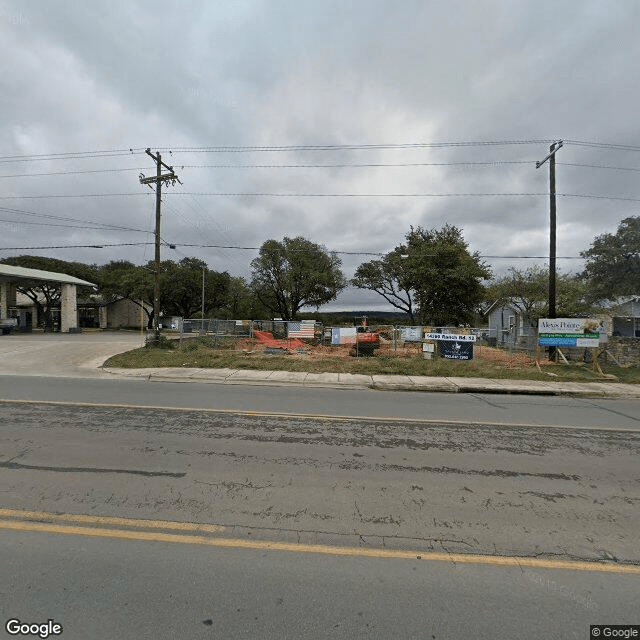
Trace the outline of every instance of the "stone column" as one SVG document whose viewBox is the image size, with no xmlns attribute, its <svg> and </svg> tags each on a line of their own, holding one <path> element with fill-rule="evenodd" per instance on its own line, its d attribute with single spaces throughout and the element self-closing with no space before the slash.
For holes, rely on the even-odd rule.
<svg viewBox="0 0 640 640">
<path fill-rule="evenodd" d="M 63 283 L 61 289 L 61 314 L 60 319 L 61 327 L 60 329 L 62 333 L 70 332 L 73 329 L 77 329 L 78 325 L 77 303 L 76 292 L 76 285 Z"/>
<path fill-rule="evenodd" d="M 16 285 L 10 282 L 0 282 L 0 318 L 6 319 L 8 316 L 8 307 L 15 307 L 16 303 Z"/>
<path fill-rule="evenodd" d="M 7 300 L 7 296 L 8 282 L 0 282 L 0 319 L 4 319 L 8 317 L 8 312 L 7 314 L 8 307 Z"/>
<path fill-rule="evenodd" d="M 107 308 L 106 305 L 104 305 L 99 307 L 99 325 L 101 329 L 105 329 L 108 328 Z"/>
</svg>

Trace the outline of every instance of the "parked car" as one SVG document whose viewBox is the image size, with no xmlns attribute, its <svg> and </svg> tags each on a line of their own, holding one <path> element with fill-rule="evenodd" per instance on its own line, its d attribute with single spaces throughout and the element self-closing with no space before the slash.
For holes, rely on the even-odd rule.
<svg viewBox="0 0 640 640">
<path fill-rule="evenodd" d="M 2 335 L 10 334 L 12 330 L 18 326 L 18 320 L 15 318 L 4 318 L 0 320 L 0 328 Z"/>
</svg>

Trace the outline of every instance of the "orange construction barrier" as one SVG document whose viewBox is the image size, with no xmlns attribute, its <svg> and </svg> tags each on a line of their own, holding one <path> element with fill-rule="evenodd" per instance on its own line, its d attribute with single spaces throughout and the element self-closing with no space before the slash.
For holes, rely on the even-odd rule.
<svg viewBox="0 0 640 640">
<path fill-rule="evenodd" d="M 254 331 L 253 334 L 259 341 L 267 346 L 286 349 L 290 351 L 294 351 L 298 348 L 307 346 L 302 341 L 297 338 L 293 338 L 285 340 L 281 340 L 275 339 L 271 333 L 266 331 Z"/>
</svg>

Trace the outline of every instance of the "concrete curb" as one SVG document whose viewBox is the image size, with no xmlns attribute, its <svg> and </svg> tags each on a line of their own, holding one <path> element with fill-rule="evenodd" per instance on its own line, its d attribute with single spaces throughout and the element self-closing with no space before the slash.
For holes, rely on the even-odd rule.
<svg viewBox="0 0 640 640">
<path fill-rule="evenodd" d="M 640 386 L 620 383 L 570 383 L 521 380 L 445 377 L 429 377 L 394 375 L 369 376 L 360 374 L 326 373 L 318 374 L 299 372 L 228 369 L 178 368 L 119 369 L 103 367 L 103 372 L 116 377 L 132 377 L 160 381 L 180 383 L 193 382 L 215 384 L 237 384 L 305 387 L 318 388 L 367 389 L 374 390 L 467 393 L 481 393 L 597 397 L 640 398 Z"/>
</svg>

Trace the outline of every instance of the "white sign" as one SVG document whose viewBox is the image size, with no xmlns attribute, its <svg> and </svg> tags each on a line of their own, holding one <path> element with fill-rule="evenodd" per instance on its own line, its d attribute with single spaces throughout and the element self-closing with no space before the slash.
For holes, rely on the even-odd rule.
<svg viewBox="0 0 640 640">
<path fill-rule="evenodd" d="M 599 320 L 590 318 L 565 318 L 545 319 L 543 318 L 539 320 L 539 333 L 585 334 L 594 334 L 599 333 L 598 329 L 601 324 Z"/>
<path fill-rule="evenodd" d="M 408 342 L 411 341 L 420 341 L 422 334 L 422 326 L 408 326 L 406 327 L 402 327 L 400 331 L 401 335 L 401 339 Z"/>
<path fill-rule="evenodd" d="M 425 333 L 425 339 L 432 340 L 442 340 L 462 342 L 476 342 L 476 336 L 474 335 L 459 334 L 437 333 Z"/>
<path fill-rule="evenodd" d="M 591 318 L 557 318 L 553 319 L 539 319 L 538 337 L 540 346 L 554 346 L 597 347 L 600 341 L 601 333 L 606 337 L 606 331 L 599 320 Z"/>
</svg>

